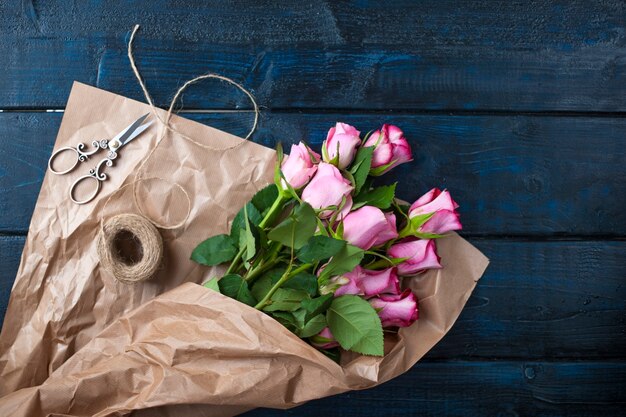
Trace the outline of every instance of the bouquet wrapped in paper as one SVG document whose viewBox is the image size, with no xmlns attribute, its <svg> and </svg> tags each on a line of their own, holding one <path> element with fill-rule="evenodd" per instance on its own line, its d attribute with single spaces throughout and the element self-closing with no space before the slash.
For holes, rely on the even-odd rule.
<svg viewBox="0 0 626 417">
<path fill-rule="evenodd" d="M 171 122 L 177 129 L 161 132 L 158 147 L 154 137 L 127 145 L 132 150 L 116 161 L 116 174 L 90 205 L 76 205 L 55 190 L 66 189 L 74 179 L 46 175 L 33 217 L 0 339 L 0 414 L 15 416 L 104 416 L 129 414 L 231 416 L 256 407 L 289 408 L 313 399 L 375 386 L 407 371 L 446 334 L 457 318 L 488 263 L 484 255 L 452 231 L 460 228 L 456 204 L 447 192 L 433 189 L 409 206 L 395 200 L 392 186 L 376 186 L 376 177 L 411 158 L 399 129 L 388 125 L 364 138 L 350 126 L 339 124 L 330 132 L 320 156 L 304 144 L 294 145 L 289 156 L 174 115 Z M 153 153 L 142 184 L 136 191 L 142 210 L 157 224 L 183 224 L 177 229 L 161 229 L 164 243 L 164 262 L 153 279 L 130 286 L 116 280 L 100 265 L 95 241 L 103 218 L 138 211 L 128 193 L 136 171 L 149 151 Z M 78 142 L 81 137 L 116 131 L 129 120 L 151 110 L 147 105 L 77 83 L 70 96 L 55 148 Z M 163 177 L 185 189 L 189 205 L 175 188 L 164 186 Z"/>
</svg>

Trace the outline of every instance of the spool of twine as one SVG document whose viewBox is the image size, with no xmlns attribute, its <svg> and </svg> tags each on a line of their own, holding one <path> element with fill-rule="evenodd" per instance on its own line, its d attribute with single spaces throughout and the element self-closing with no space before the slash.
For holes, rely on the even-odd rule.
<svg viewBox="0 0 626 417">
<path fill-rule="evenodd" d="M 160 267 L 163 254 L 163 243 L 161 235 L 155 226 L 145 217 L 135 214 L 120 214 L 109 219 L 101 228 L 98 238 L 97 251 L 103 268 L 112 274 L 118 281 L 128 284 L 132 284 L 144 281 L 152 277 Z"/>
</svg>

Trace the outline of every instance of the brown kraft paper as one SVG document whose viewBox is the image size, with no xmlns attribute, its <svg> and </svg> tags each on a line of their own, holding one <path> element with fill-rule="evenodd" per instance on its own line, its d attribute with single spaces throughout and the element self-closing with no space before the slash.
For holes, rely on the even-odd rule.
<svg viewBox="0 0 626 417">
<path fill-rule="evenodd" d="M 355 389 L 372 387 L 406 372 L 444 336 L 454 323 L 489 262 L 479 251 L 456 234 L 437 241 L 444 268 L 405 280 L 419 298 L 419 321 L 387 338 L 384 358 L 343 354 L 341 364 L 336 364 L 267 315 L 197 284 L 224 271 L 222 267 L 204 268 L 188 260 L 192 249 L 206 237 L 227 232 L 230 221 L 253 194 L 273 180 L 274 150 L 174 115 L 171 122 L 177 131 L 199 143 L 192 143 L 176 132 L 168 131 L 144 168 L 143 181 L 136 184 L 138 200 L 148 217 L 161 224 L 174 224 L 187 220 L 177 229 L 161 229 L 165 250 L 163 263 L 154 279 L 133 285 L 119 283 L 101 267 L 96 252 L 96 237 L 102 220 L 121 213 L 139 213 L 131 193 L 136 171 L 162 134 L 158 123 L 120 151 L 97 198 L 87 205 L 75 205 L 68 196 L 70 184 L 100 159 L 81 164 L 73 173 L 63 176 L 46 174 L 32 219 L 0 339 L 0 415 L 23 416 L 96 416 L 123 415 L 138 409 L 137 415 L 170 415 L 177 412 L 195 412 L 205 416 L 231 416 L 256 407 L 288 408 L 307 401 Z M 147 105 L 82 84 L 74 83 L 54 149 L 110 137 L 150 109 Z"/>
</svg>

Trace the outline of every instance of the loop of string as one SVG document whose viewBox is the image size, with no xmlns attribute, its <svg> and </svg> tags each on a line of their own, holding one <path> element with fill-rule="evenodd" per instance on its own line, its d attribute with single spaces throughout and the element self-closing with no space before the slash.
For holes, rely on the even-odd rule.
<svg viewBox="0 0 626 417">
<path fill-rule="evenodd" d="M 187 213 L 183 220 L 174 225 L 169 225 L 150 219 L 156 226 L 162 229 L 176 229 L 183 226 L 187 221 L 191 213 L 191 199 L 188 192 L 179 184 L 164 178 L 156 177 L 142 178 L 142 173 L 147 163 L 151 158 L 168 131 L 175 133 L 183 139 L 203 148 L 215 151 L 224 151 L 233 149 L 246 143 L 255 131 L 257 127 L 260 113 L 258 104 L 252 94 L 240 84 L 227 77 L 212 73 L 208 73 L 194 78 L 184 83 L 176 92 L 168 108 L 165 118 L 162 118 L 151 97 L 136 65 L 133 53 L 133 41 L 140 26 L 135 24 L 129 39 L 127 52 L 130 65 L 156 120 L 160 122 L 162 129 L 158 135 L 156 144 L 140 164 L 135 175 L 134 181 L 122 187 L 109 197 L 104 204 L 103 210 L 115 194 L 127 186 L 132 185 L 133 200 L 141 215 L 148 218 L 141 204 L 137 194 L 137 185 L 143 181 L 154 180 L 163 181 L 179 188 L 185 196 L 188 202 L 188 208 Z M 198 142 L 176 129 L 171 123 L 171 116 L 177 102 L 185 90 L 191 85 L 206 79 L 217 79 L 235 86 L 249 98 L 253 106 L 254 112 L 253 126 L 243 141 L 240 141 L 233 145 L 222 148 L 217 148 Z M 101 227 L 104 227 L 101 221 Z"/>
<path fill-rule="evenodd" d="M 134 39 L 140 25 L 135 25 L 131 34 L 128 44 L 128 56 L 132 70 L 156 119 L 160 121 L 166 130 L 172 131 L 178 134 L 185 139 L 199 146 L 213 150 L 222 150 L 231 149 L 241 145 L 243 141 L 232 146 L 224 148 L 215 148 L 198 142 L 180 132 L 170 125 L 169 121 L 176 103 L 184 91 L 191 85 L 206 79 L 217 79 L 228 83 L 236 87 L 248 97 L 253 105 L 254 113 L 254 119 L 252 128 L 245 138 L 247 141 L 252 135 L 257 127 L 260 113 L 258 105 L 253 95 L 244 87 L 240 84 L 229 78 L 218 74 L 210 73 L 204 74 L 187 81 L 178 89 L 173 98 L 168 109 L 165 120 L 159 116 L 152 99 L 139 72 L 134 59 L 132 47 Z"/>
</svg>

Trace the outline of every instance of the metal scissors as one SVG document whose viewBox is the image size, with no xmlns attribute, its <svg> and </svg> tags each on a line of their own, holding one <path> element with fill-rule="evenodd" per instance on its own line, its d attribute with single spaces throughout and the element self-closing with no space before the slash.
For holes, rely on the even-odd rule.
<svg viewBox="0 0 626 417">
<path fill-rule="evenodd" d="M 154 122 L 152 121 L 142 125 L 149 114 L 145 114 L 131 124 L 110 140 L 105 139 L 92 141 L 93 150 L 85 150 L 86 146 L 84 143 L 80 143 L 75 147 L 64 147 L 59 149 L 52 154 L 48 162 L 48 167 L 51 172 L 58 175 L 63 175 L 68 173 L 78 166 L 79 162 L 85 162 L 93 155 L 101 150 L 108 150 L 106 157 L 99 162 L 89 173 L 78 178 L 72 185 L 69 192 L 71 200 L 77 204 L 86 204 L 95 198 L 101 187 L 101 183 L 107 179 L 107 175 L 101 171 L 104 165 L 109 167 L 113 166 L 113 160 L 117 158 L 119 149 L 123 147 L 142 133 Z M 53 161 L 61 154 L 69 151 L 76 154 L 76 159 L 72 166 L 64 170 L 55 170 L 53 167 Z M 76 188 L 80 183 L 86 181 L 96 181 L 96 189 L 83 200 L 77 200 L 75 197 Z"/>
</svg>

